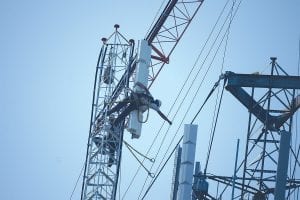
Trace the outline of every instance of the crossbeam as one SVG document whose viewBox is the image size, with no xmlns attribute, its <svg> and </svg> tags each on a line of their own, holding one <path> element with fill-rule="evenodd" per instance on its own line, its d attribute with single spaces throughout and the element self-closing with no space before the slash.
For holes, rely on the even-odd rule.
<svg viewBox="0 0 300 200">
<path fill-rule="evenodd" d="M 266 128 L 273 131 L 278 130 L 296 111 L 300 106 L 300 96 L 298 96 L 294 99 L 286 113 L 278 116 L 273 116 L 256 101 L 242 88 L 244 87 L 261 88 L 272 89 L 270 88 L 289 89 L 300 89 L 300 76 L 293 76 L 271 75 L 243 74 L 237 74 L 231 71 L 227 71 L 224 76 L 227 82 L 226 89 L 242 103 L 250 112 L 256 116 L 256 118 L 266 125 Z"/>
<path fill-rule="evenodd" d="M 232 87 L 245 87 L 266 88 L 272 88 L 291 89 L 300 89 L 300 76 L 292 76 L 272 75 L 268 75 L 246 74 L 237 74 L 233 72 L 229 71 L 225 72 L 225 76 L 227 79 L 227 86 Z"/>
</svg>

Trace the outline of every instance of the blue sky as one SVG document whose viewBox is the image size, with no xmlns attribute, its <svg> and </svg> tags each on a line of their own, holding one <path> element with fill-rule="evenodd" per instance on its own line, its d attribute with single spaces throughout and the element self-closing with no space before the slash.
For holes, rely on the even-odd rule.
<svg viewBox="0 0 300 200">
<path fill-rule="evenodd" d="M 144 37 L 162 1 L 145 1 L 131 0 L 127 1 L 65 0 L 40 1 L 34 0 L 23 1 L 11 0 L 0 0 L 0 89 L 1 93 L 0 108 L 0 159 L 1 166 L 0 175 L 1 179 L 0 188 L 1 198 L 10 200 L 25 199 L 63 200 L 69 198 L 84 160 L 85 155 L 92 95 L 92 90 L 96 61 L 101 44 L 100 39 L 111 34 L 115 23 L 120 24 L 122 33 L 129 38 L 137 40 Z M 277 56 L 279 64 L 291 74 L 296 75 L 298 59 L 298 45 L 300 34 L 300 0 L 281 1 L 277 0 L 251 1 L 244 0 L 231 27 L 224 69 L 242 73 L 250 73 L 263 70 L 269 66 L 269 56 Z M 195 60 L 225 1 L 206 0 L 172 56 L 170 61 L 154 84 L 151 92 L 163 101 L 162 110 L 166 111 Z M 222 112 L 222 123 L 226 137 L 220 133 L 216 145 L 221 152 L 225 143 L 229 147 L 228 151 L 234 151 L 236 139 L 243 136 L 237 135 L 238 129 L 246 132 L 247 112 L 234 98 L 227 93 L 224 98 L 225 106 Z M 153 135 L 153 129 L 157 130 L 162 121 L 152 112 L 149 121 L 143 128 L 144 132 L 140 140 L 129 141 L 141 152 L 145 152 Z M 172 161 L 150 194 L 148 199 L 167 199 L 169 196 Z M 197 118 L 200 128 L 198 140 L 197 160 L 204 160 L 208 135 L 206 128 L 210 122 L 206 116 L 212 115 L 207 108 L 207 113 Z M 221 53 L 214 64 L 214 70 L 209 75 L 198 99 L 200 103 L 192 109 L 196 110 L 218 77 L 221 63 Z M 124 189 L 138 163 L 125 150 L 123 173 Z M 136 188 L 143 184 L 146 173 L 141 171 L 136 184 L 127 194 L 125 199 L 136 199 L 137 195 Z M 232 113 L 239 118 L 240 124 L 229 117 Z M 220 158 L 219 164 L 224 162 L 220 154 L 215 153 L 216 159 Z M 77 189 L 73 199 L 79 199 L 80 190 Z M 194 114 L 192 112 L 184 122 L 189 123 Z M 172 126 L 171 132 L 175 133 L 177 126 Z M 233 156 L 229 153 L 228 160 L 233 160 Z M 227 166 L 230 171 L 233 166 Z M 167 96 L 165 91 L 169 91 Z"/>
</svg>

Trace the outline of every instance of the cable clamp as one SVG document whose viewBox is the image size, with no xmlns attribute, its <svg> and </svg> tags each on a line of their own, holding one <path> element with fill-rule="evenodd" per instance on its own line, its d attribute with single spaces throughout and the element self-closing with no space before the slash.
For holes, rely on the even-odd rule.
<svg viewBox="0 0 300 200">
<path fill-rule="evenodd" d="M 155 176 L 155 174 L 151 172 L 148 172 L 148 175 L 152 178 L 156 177 Z"/>
</svg>

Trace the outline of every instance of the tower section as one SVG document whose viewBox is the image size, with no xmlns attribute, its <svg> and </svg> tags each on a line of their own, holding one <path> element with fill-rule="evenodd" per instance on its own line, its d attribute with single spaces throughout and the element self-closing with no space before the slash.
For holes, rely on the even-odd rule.
<svg viewBox="0 0 300 200">
<path fill-rule="evenodd" d="M 102 38 L 103 43 L 100 52 L 97 63 L 95 76 L 91 117 L 88 143 L 85 166 L 82 189 L 81 199 L 87 200 L 106 199 L 115 199 L 118 180 L 118 174 L 120 165 L 123 133 L 124 120 L 116 126 L 112 126 L 112 122 L 116 119 L 118 113 L 108 115 L 107 112 L 121 100 L 128 96 L 129 90 L 131 70 L 134 59 L 133 55 L 134 51 L 134 41 L 126 39 L 118 30 L 119 25 L 115 25 L 115 31 L 107 38 Z"/>
</svg>

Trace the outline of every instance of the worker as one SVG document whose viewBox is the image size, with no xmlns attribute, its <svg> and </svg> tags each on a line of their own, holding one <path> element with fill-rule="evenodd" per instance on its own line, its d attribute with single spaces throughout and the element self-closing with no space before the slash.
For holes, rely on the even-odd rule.
<svg viewBox="0 0 300 200">
<path fill-rule="evenodd" d="M 104 136 L 97 136 L 93 138 L 93 141 L 98 148 L 100 149 L 100 153 L 104 155 L 108 155 L 108 167 L 111 167 L 114 162 L 115 153 L 118 146 L 119 136 L 119 134 L 115 131 L 113 127 L 111 127 L 105 134 Z"/>
<path fill-rule="evenodd" d="M 132 92 L 130 96 L 125 98 L 114 107 L 111 109 L 107 111 L 107 116 L 109 116 L 113 113 L 123 110 L 114 121 L 114 125 L 117 126 L 119 125 L 121 121 L 125 119 L 125 117 L 129 115 L 132 111 L 137 110 L 141 112 L 145 112 L 146 110 L 150 108 L 154 110 L 165 120 L 171 125 L 172 123 L 159 109 L 161 105 L 161 101 L 157 99 L 154 99 L 150 93 L 149 92 L 143 93 L 136 92 Z"/>
<path fill-rule="evenodd" d="M 104 155 L 108 155 L 108 167 L 111 167 L 114 162 L 115 152 L 119 145 L 119 131 L 118 127 L 115 127 L 112 125 L 115 119 L 113 116 L 110 116 L 109 119 L 109 123 L 101 130 L 104 130 L 102 136 L 97 136 L 93 137 L 93 141 L 100 151 L 100 153 Z"/>
</svg>

